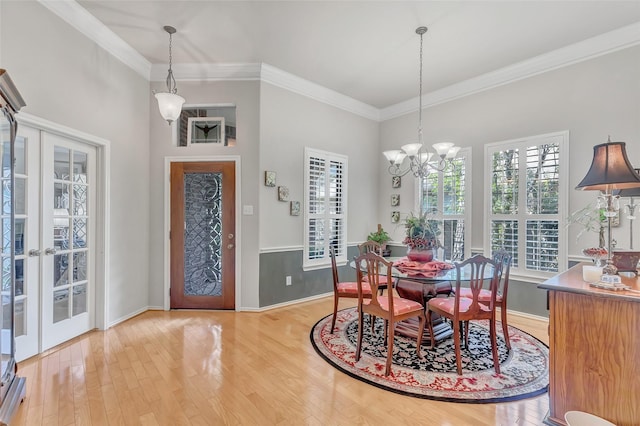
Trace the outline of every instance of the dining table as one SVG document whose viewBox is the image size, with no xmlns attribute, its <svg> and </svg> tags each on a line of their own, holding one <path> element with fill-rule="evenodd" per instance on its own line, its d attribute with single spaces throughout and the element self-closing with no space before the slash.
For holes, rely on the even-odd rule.
<svg viewBox="0 0 640 426">
<path fill-rule="evenodd" d="M 393 263 L 390 274 L 396 281 L 394 288 L 400 297 L 416 301 L 426 308 L 427 302 L 434 297 L 446 297 L 451 295 L 454 285 L 458 278 L 458 272 L 454 263 L 446 261 L 415 262 L 405 257 L 389 257 L 384 259 Z M 442 340 L 448 338 L 454 333 L 450 324 L 436 314 L 432 314 L 433 328 L 434 335 L 436 340 Z M 417 318 L 412 318 L 396 324 L 396 331 L 400 334 L 414 338 L 418 336 L 419 326 Z M 461 268 L 460 277 L 461 282 L 470 281 L 471 271 L 467 268 Z M 493 269 L 489 267 L 484 270 L 484 279 L 491 279 L 493 275 Z M 423 341 L 430 341 L 429 327 L 424 327 Z M 382 267 L 379 272 L 382 276 L 387 274 L 386 268 Z M 349 265 L 355 270 L 356 263 L 353 259 Z"/>
</svg>

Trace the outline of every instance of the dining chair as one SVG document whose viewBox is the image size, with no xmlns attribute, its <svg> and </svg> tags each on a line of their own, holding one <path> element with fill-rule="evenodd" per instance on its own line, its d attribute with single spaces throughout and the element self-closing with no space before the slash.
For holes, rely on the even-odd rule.
<svg viewBox="0 0 640 426">
<path fill-rule="evenodd" d="M 365 290 L 368 283 L 372 295 L 376 295 L 383 278 L 387 278 L 387 282 L 391 282 L 391 277 L 392 262 L 387 261 L 378 254 L 370 252 L 359 255 L 355 260 L 357 274 L 358 294 L 358 339 L 356 351 L 356 362 L 360 360 L 364 330 L 363 314 L 368 313 L 372 318 L 379 317 L 385 319 L 384 330 L 384 340 L 387 345 L 387 355 L 385 371 L 385 377 L 390 374 L 393 355 L 393 349 L 395 333 L 395 323 L 413 317 L 418 317 L 419 323 L 419 330 L 417 336 L 417 356 L 422 359 L 421 348 L 422 338 L 426 320 L 422 304 L 415 301 L 395 296 L 391 288 L 384 294 L 367 299 Z M 364 280 L 365 276 L 368 280 Z"/>
<path fill-rule="evenodd" d="M 381 244 L 375 241 L 368 240 L 358 245 L 359 252 L 361 255 L 367 253 L 372 252 L 382 256 L 383 248 Z M 380 295 L 383 295 L 384 290 L 388 288 L 388 282 L 386 276 L 380 276 Z M 365 282 L 369 277 L 364 276 Z"/>
<path fill-rule="evenodd" d="M 499 271 L 499 281 L 498 288 L 495 299 L 495 306 L 500 308 L 502 329 L 506 345 L 509 350 L 511 349 L 507 319 L 507 300 L 509 281 L 510 268 L 512 260 L 512 254 L 502 249 L 495 252 L 492 257 L 493 261 L 498 265 Z M 480 303 L 487 305 L 489 304 L 491 297 L 489 289 L 482 289 L 479 294 L 478 299 Z M 461 297 L 472 298 L 472 291 L 468 288 L 460 288 Z M 468 342 L 468 326 L 465 329 L 465 341 Z"/>
<path fill-rule="evenodd" d="M 335 326 L 339 298 L 347 298 L 358 299 L 358 286 L 357 282 L 344 282 L 339 280 L 334 248 L 330 246 L 330 254 L 333 277 L 334 303 L 334 307 L 330 334 L 333 333 Z M 363 295 L 364 298 L 371 298 L 371 289 L 369 285 L 365 283 L 362 287 Z"/>
<path fill-rule="evenodd" d="M 455 293 L 452 297 L 430 299 L 427 304 L 427 319 L 431 340 L 431 348 L 435 347 L 436 343 L 433 331 L 432 314 L 434 313 L 451 320 L 454 329 L 453 334 L 454 340 L 457 371 L 458 375 L 462 375 L 461 348 L 461 329 L 462 323 L 472 320 L 489 320 L 490 340 L 495 370 L 499 375 L 500 371 L 497 348 L 495 322 L 495 298 L 499 277 L 499 264 L 481 255 L 476 255 L 462 262 L 456 262 L 456 276 Z M 469 287 L 472 297 L 461 297 L 461 272 L 465 269 L 465 280 L 469 280 Z M 485 281 L 489 281 L 490 299 L 488 304 L 480 303 L 479 296 Z M 485 271 L 487 267 L 492 268 L 491 279 L 485 280 Z"/>
</svg>

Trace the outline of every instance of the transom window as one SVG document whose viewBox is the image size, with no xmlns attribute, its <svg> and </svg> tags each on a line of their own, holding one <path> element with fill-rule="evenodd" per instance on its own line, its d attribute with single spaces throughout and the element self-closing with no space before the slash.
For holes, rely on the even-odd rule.
<svg viewBox="0 0 640 426">
<path fill-rule="evenodd" d="M 471 201 L 470 179 L 471 163 L 471 148 L 459 150 L 458 156 L 452 160 L 452 164 L 443 171 L 430 173 L 427 177 L 421 179 L 416 199 L 420 201 L 417 210 L 425 212 L 435 219 L 441 222 L 441 234 L 439 238 L 444 248 L 444 257 L 448 260 L 461 260 L 469 256 L 470 252 L 469 232 L 465 231 L 465 223 L 470 223 Z M 433 165 L 438 166 L 434 161 Z"/>
<path fill-rule="evenodd" d="M 329 251 L 330 245 L 334 248 L 336 255 L 336 260 L 345 262 L 347 258 L 347 247 L 346 243 L 347 229 L 347 170 L 348 158 L 342 155 L 316 150 L 309 148 L 305 148 L 305 201 L 304 205 L 305 241 L 303 252 L 303 269 L 307 270 L 324 267 L 330 264 Z"/>
<path fill-rule="evenodd" d="M 488 144 L 485 149 L 485 205 L 488 212 L 485 231 L 485 252 L 490 254 L 502 247 L 512 254 L 512 269 L 517 273 L 545 277 L 566 268 L 566 233 L 563 219 L 566 215 L 568 178 L 568 171 L 565 165 L 568 158 L 568 131 L 517 140 Z"/>
</svg>

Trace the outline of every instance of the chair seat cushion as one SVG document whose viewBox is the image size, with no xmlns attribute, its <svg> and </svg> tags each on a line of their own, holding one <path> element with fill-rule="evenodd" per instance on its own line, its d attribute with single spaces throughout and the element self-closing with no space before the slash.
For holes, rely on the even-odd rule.
<svg viewBox="0 0 640 426">
<path fill-rule="evenodd" d="M 379 285 L 387 285 L 388 283 L 388 281 L 387 276 L 382 276 L 382 274 L 379 278 Z M 363 281 L 368 281 L 368 276 L 365 276 L 361 279 L 363 279 Z"/>
<path fill-rule="evenodd" d="M 357 282 L 340 282 L 336 285 L 339 293 L 344 293 L 358 295 L 358 287 Z M 363 283 L 362 290 L 363 288 L 363 294 L 371 295 L 372 291 L 368 283 Z"/>
<path fill-rule="evenodd" d="M 399 315 L 410 312 L 415 311 L 423 311 L 423 306 L 419 303 L 411 300 L 398 297 L 393 297 L 394 315 Z M 389 299 L 386 295 L 384 296 L 378 296 L 377 299 L 380 305 L 384 310 L 389 311 Z M 370 302 L 368 300 L 364 302 L 366 304 Z"/>
<path fill-rule="evenodd" d="M 486 289 L 481 289 L 478 298 L 479 302 L 490 302 L 491 296 L 491 292 Z M 472 293 L 470 288 L 460 288 L 460 297 L 472 299 L 473 297 Z M 498 294 L 496 296 L 496 302 L 499 303 L 502 301 L 502 295 Z"/>
<path fill-rule="evenodd" d="M 428 305 L 429 308 L 434 307 L 439 309 L 442 311 L 453 315 L 455 311 L 455 297 L 448 297 L 446 298 L 434 298 L 429 300 Z M 460 297 L 459 312 L 467 312 L 472 304 L 472 299 Z M 488 312 L 490 311 L 489 307 L 481 304 L 479 304 L 479 308 L 483 311 Z"/>
</svg>

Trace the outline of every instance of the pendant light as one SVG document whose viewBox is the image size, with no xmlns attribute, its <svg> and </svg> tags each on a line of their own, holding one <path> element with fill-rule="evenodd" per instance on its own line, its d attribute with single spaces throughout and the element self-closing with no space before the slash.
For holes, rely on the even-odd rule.
<svg viewBox="0 0 640 426">
<path fill-rule="evenodd" d="M 177 94 L 177 88 L 176 81 L 173 75 L 172 68 L 172 36 L 177 30 L 171 26 L 163 26 L 164 30 L 169 34 L 169 66 L 167 78 L 166 77 L 167 92 L 153 92 L 158 102 L 160 113 L 165 120 L 170 124 L 179 117 L 184 103 L 185 99 Z"/>
</svg>

